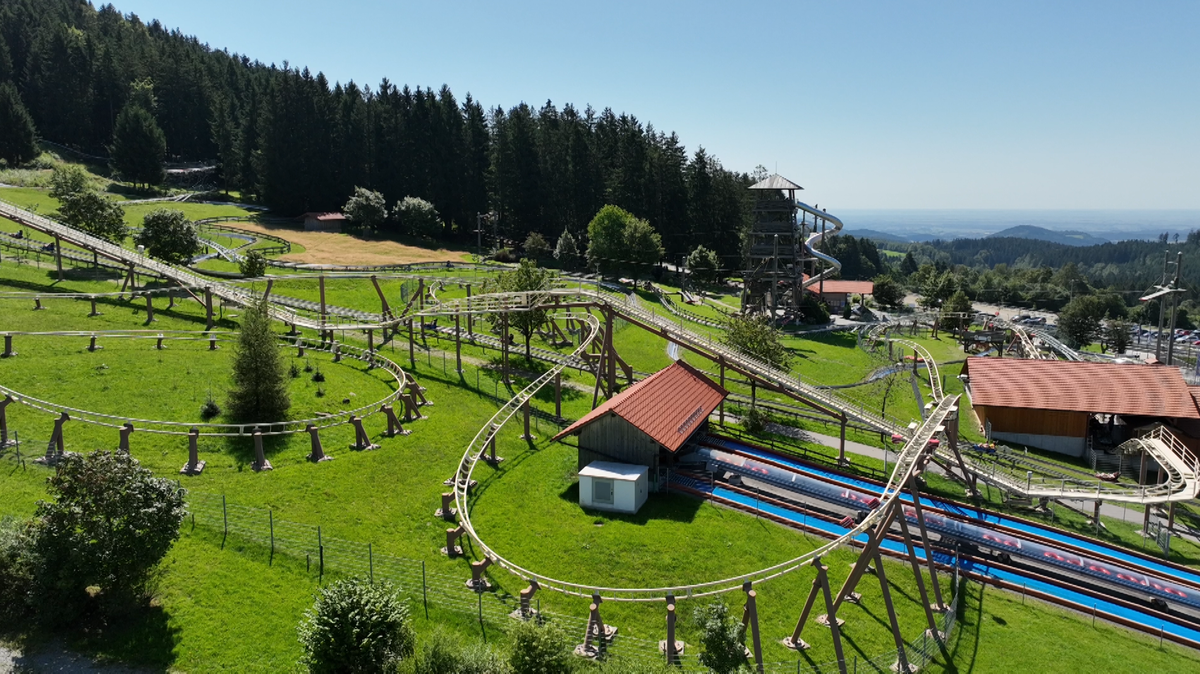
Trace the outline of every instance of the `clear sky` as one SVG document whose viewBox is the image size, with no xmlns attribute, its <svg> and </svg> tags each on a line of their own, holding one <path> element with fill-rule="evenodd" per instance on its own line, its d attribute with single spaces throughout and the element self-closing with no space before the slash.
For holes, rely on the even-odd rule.
<svg viewBox="0 0 1200 674">
<path fill-rule="evenodd" d="M 113 0 L 117 8 L 199 37 L 203 42 L 260 60 L 323 71 L 330 80 L 375 85 L 385 76 L 395 83 L 434 87 L 447 83 L 461 100 L 469 91 L 487 107 L 551 101 L 628 112 L 662 130 L 675 130 L 690 152 L 702 145 L 731 169 L 750 172 L 759 163 L 805 186 L 804 200 L 829 208 L 997 208 L 1200 209 L 1200 2 L 1016 1 L 991 2 L 898 0 L 805 2 L 691 1 L 526 2 L 407 0 Z"/>
</svg>

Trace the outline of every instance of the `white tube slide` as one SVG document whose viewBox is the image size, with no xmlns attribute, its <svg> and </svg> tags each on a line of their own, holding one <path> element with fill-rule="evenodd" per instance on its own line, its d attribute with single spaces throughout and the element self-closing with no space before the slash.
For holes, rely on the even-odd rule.
<svg viewBox="0 0 1200 674">
<path fill-rule="evenodd" d="M 803 243 L 805 250 L 808 254 L 829 264 L 829 267 L 816 274 L 803 282 L 802 287 L 807 288 L 839 272 L 842 265 L 838 260 L 816 250 L 815 247 L 821 243 L 823 237 L 837 234 L 843 227 L 843 223 L 835 217 L 801 202 L 795 201 L 796 207 L 800 210 L 812 215 L 816 218 L 822 218 L 833 224 L 833 228 L 824 232 L 815 232 Z"/>
</svg>

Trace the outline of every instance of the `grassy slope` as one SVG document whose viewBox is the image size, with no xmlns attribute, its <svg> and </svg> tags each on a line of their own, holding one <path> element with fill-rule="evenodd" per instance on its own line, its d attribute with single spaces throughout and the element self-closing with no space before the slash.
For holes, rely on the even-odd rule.
<svg viewBox="0 0 1200 674">
<path fill-rule="evenodd" d="M 231 503 L 272 508 L 277 519 L 322 525 L 327 536 L 374 543 L 379 552 L 429 560 L 432 569 L 466 578 L 466 565 L 435 556 L 445 537 L 430 514 L 464 446 L 497 406 L 488 395 L 499 389 L 485 371 L 475 392 L 475 367 L 468 366 L 463 385 L 434 358 L 418 357 L 417 373 L 435 404 L 409 437 L 385 440 L 381 451 L 355 454 L 344 449 L 350 438 L 343 430 L 324 433 L 325 448 L 338 459 L 315 467 L 303 460 L 308 441 L 299 439 L 272 444 L 268 449 L 277 470 L 263 475 L 241 470 L 250 449 L 234 442 L 205 445 L 211 468 L 186 484 L 196 491 L 226 494 Z M 663 499 L 635 520 L 592 516 L 577 509 L 571 484 L 572 451 L 564 446 L 544 443 L 551 430 L 543 425 L 535 431 L 543 438 L 535 451 L 516 439 L 516 428 L 504 433 L 499 452 L 510 458 L 494 480 L 483 466 L 475 517 L 488 539 L 515 559 L 545 571 L 594 582 L 676 582 L 730 574 L 796 554 L 817 542 L 763 521 L 677 497 Z M 124 636 L 112 634 L 82 646 L 136 662 L 189 670 L 228 668 L 264 671 L 284 669 L 297 655 L 292 628 L 317 585 L 296 561 L 277 557 L 273 567 L 266 567 L 262 547 L 230 545 L 224 550 L 202 529 L 187 534 L 172 554 L 161 588 L 161 615 L 150 614 Z M 188 420 L 197 403 L 187 394 L 147 396 L 140 388 L 175 384 L 154 372 L 180 363 L 208 386 L 229 354 L 181 347 L 165 353 L 173 359 L 159 364 L 160 353 L 115 342 L 94 355 L 80 348 L 56 349 L 49 339 L 19 338 L 19 358 L 0 363 L 6 385 L 33 387 L 55 401 L 67 397 L 115 410 L 134 405 Z M 3 300 L 4 329 L 132 328 L 145 320 L 140 308 L 112 304 L 101 317 L 87 318 L 85 303 L 47 300 L 43 313 Z M 763 631 L 768 641 L 789 631 L 807 580 L 795 575 L 761 586 Z M 45 470 L 31 465 L 24 472 L 8 462 L 0 473 L 0 513 L 28 514 L 41 494 Z M 866 606 L 848 609 L 850 652 L 865 657 L 888 649 L 888 634 L 866 612 L 876 612 L 878 585 L 865 584 Z M 187 454 L 183 439 L 134 434 L 133 453 L 161 474 L 173 475 Z M 655 369 L 669 363 L 662 340 L 625 325 L 616 333 L 638 368 Z M 609 605 L 605 615 L 631 637 L 657 638 L 662 617 L 650 608 Z M 1153 649 L 1122 630 L 1098 631 L 1097 643 L 1077 636 L 1085 620 L 1067 615 L 1059 638 L 1071 632 L 1083 650 Z M 69 424 L 67 438 L 75 449 L 115 445 L 115 430 Z M 195 303 L 181 304 L 175 316 L 160 310 L 156 329 L 195 327 L 201 311 Z M 8 266 L 1 276 L 15 290 L 48 283 L 48 272 Z M 582 603 L 546 592 L 539 595 L 547 608 L 583 615 Z M 46 429 L 46 422 L 23 408 L 11 408 L 14 428 Z M 1013 649 L 995 661 L 1036 667 L 1036 649 Z M 816 663 L 831 658 L 827 634 L 809 627 Z M 591 396 L 574 395 L 565 403 L 565 415 L 576 418 L 586 411 Z M 850 556 L 839 552 L 828 560 L 835 579 L 844 576 Z M 902 602 L 902 619 L 910 632 L 921 622 L 913 604 Z M 110 281 L 66 281 L 64 290 L 110 288 Z M 516 593 L 524 583 L 497 571 L 502 592 Z M 350 372 L 347 380 L 357 387 L 382 386 L 367 375 Z M 895 591 L 915 596 L 903 573 L 892 573 Z M 1169 671 L 1181 660 L 1168 648 L 1156 671 Z M 70 372 L 65 387 L 45 380 L 46 372 Z M 111 366 L 101 374 L 74 365 L 97 360 Z M 1046 620 L 1047 611 L 1030 609 L 1029 622 L 1040 627 Z M 228 634 L 249 632 L 258 637 L 229 645 Z M 448 616 L 455 627 L 471 635 L 470 620 Z M 984 643 L 977 664 L 993 663 L 992 648 Z M 780 647 L 768 644 L 769 661 L 789 657 Z M 980 621 L 979 634 L 992 635 L 997 626 Z M 374 437 L 383 427 L 374 417 L 366 425 Z M 406 365 L 406 350 L 399 344 L 393 358 Z M 111 387 L 108 392 L 94 390 L 99 378 Z"/>
</svg>

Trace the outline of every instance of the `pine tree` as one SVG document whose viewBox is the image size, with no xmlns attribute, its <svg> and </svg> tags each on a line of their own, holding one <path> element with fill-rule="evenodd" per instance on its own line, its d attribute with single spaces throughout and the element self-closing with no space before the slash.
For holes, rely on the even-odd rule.
<svg viewBox="0 0 1200 674">
<path fill-rule="evenodd" d="M 36 130 L 32 119 L 24 106 L 16 89 L 11 82 L 4 82 L 0 87 L 0 159 L 4 159 L 10 167 L 30 161 L 38 156 Z"/>
<path fill-rule="evenodd" d="M 149 112 L 137 105 L 127 105 L 117 118 L 111 150 L 113 167 L 127 181 L 148 185 L 161 183 L 165 176 L 162 163 L 166 153 L 165 135 Z"/>
<path fill-rule="evenodd" d="M 233 373 L 233 387 L 229 393 L 227 408 L 232 419 L 241 423 L 272 423 L 286 420 L 290 404 L 286 375 L 276 338 L 272 331 L 266 299 L 246 308 L 242 316 L 242 323 L 234 358 Z"/>
</svg>

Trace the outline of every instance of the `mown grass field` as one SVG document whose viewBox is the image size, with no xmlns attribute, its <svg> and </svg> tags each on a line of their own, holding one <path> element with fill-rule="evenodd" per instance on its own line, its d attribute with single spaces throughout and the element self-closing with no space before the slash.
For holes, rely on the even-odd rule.
<svg viewBox="0 0 1200 674">
<path fill-rule="evenodd" d="M 350 452 L 351 432 L 333 428 L 321 435 L 332 462 L 310 464 L 307 436 L 267 442 L 274 471 L 254 474 L 248 466 L 252 450 L 246 440 L 205 440 L 201 449 L 210 466 L 197 478 L 178 478 L 187 450 L 186 438 L 134 433 L 131 450 L 144 464 L 200 494 L 224 495 L 231 504 L 271 510 L 276 520 L 319 526 L 326 536 L 372 544 L 376 553 L 426 561 L 430 572 L 467 579 L 467 561 L 441 558 L 445 524 L 431 515 L 463 451 L 508 393 L 495 372 L 496 352 L 466 345 L 464 374 L 454 372 L 453 341 L 429 339 L 430 351 L 418 344 L 414 366 L 402 336 L 382 350 L 421 380 L 434 404 L 406 437 L 381 438 L 383 419 L 368 417 L 366 429 L 383 447 L 371 452 Z M 586 513 L 577 507 L 572 446 L 548 442 L 558 427 L 538 420 L 533 445 L 520 440 L 516 424 L 504 430 L 497 450 L 508 459 L 497 470 L 480 465 L 472 519 L 491 545 L 517 563 L 574 581 L 606 585 L 657 585 L 726 577 L 810 551 L 822 541 L 744 514 L 676 495 L 657 497 L 635 518 Z M 269 554 L 266 546 L 202 526 L 186 530 L 165 564 L 155 604 L 125 626 L 67 634 L 69 646 L 155 669 L 187 671 L 289 671 L 299 655 L 294 628 L 319 585 L 338 576 L 335 568 L 321 581 L 303 559 Z M 206 342 L 169 342 L 167 351 L 154 351 L 153 341 L 101 340 L 104 350 L 89 353 L 86 338 L 17 336 L 18 357 L 0 361 L 0 384 L 47 400 L 122 415 L 194 422 L 209 391 L 220 401 L 227 386 L 232 344 L 208 352 Z M 973 585 L 963 605 L 964 620 L 943 671 L 997 672 L 1090 662 L 1107 671 L 1135 671 L 1127 663 L 1158 672 L 1194 671 L 1200 664 L 1195 654 L 1105 625 L 1091 627 L 1089 619 Z M 135 329 L 145 327 L 144 305 L 105 301 L 99 317 L 88 317 L 88 302 L 47 298 L 40 313 L 26 300 L 0 299 L 0 331 Z M 352 360 L 335 365 L 323 355 L 308 356 L 328 376 L 320 399 L 307 372 L 291 383 L 297 416 L 337 409 L 388 394 L 388 379 Z M 768 662 L 795 659 L 774 641 L 790 632 L 812 575 L 804 570 L 759 586 L 761 621 Z M 844 337 L 831 336 L 799 341 L 797 368 L 826 381 L 858 381 L 876 362 Z M 845 608 L 847 653 L 864 660 L 893 647 L 880 619 L 879 585 L 870 577 L 860 587 L 865 603 Z M 117 281 L 76 273 L 59 283 L 51 270 L 0 262 L 0 291 L 115 291 Z M 47 469 L 14 463 L 11 453 L 0 460 L 0 515 L 28 516 L 43 493 Z M 664 340 L 620 321 L 614 334 L 622 354 L 637 369 L 652 371 L 671 363 Z M 661 607 L 608 604 L 604 614 L 629 639 L 660 639 Z M 477 624 L 471 614 L 434 608 L 428 620 L 416 610 L 419 631 L 445 625 L 465 639 L 502 640 L 502 623 Z M 916 637 L 923 624 L 911 575 L 891 562 L 886 566 L 907 635 Z M 49 415 L 16 404 L 9 408 L 10 426 L 34 444 L 23 451 L 37 453 L 52 424 Z M 65 428 L 68 451 L 116 447 L 116 429 L 69 422 Z M 169 312 L 160 304 L 152 330 L 202 328 L 203 311 L 196 302 L 180 302 Z M 377 310 L 378 297 L 367 281 L 336 281 L 327 286 L 328 300 Z M 583 617 L 586 602 L 545 591 L 538 595 L 544 610 Z M 817 664 L 833 658 L 828 633 L 810 624 L 804 636 L 815 645 L 805 656 Z M 563 402 L 564 417 L 577 418 L 590 409 L 591 393 L 569 388 Z M 498 569 L 489 572 L 500 597 L 515 595 L 526 583 Z M 826 558 L 835 583 L 847 574 L 852 555 L 842 550 Z M 688 618 L 695 601 L 681 600 L 681 637 L 694 645 L 696 636 Z M 316 280 L 300 279 L 275 286 L 311 298 Z M 518 387 L 545 365 L 521 363 L 515 346 L 513 366 L 531 371 L 513 380 Z M 236 309 L 229 309 L 216 328 L 236 330 Z M 446 298 L 466 295 L 453 281 L 437 293 Z M 588 376 L 569 372 L 566 382 L 589 388 Z M 553 397 L 543 393 L 535 404 L 542 411 L 553 411 Z M 385 293 L 400 294 L 400 281 L 386 281 Z M 726 600 L 740 609 L 736 593 Z"/>
</svg>

